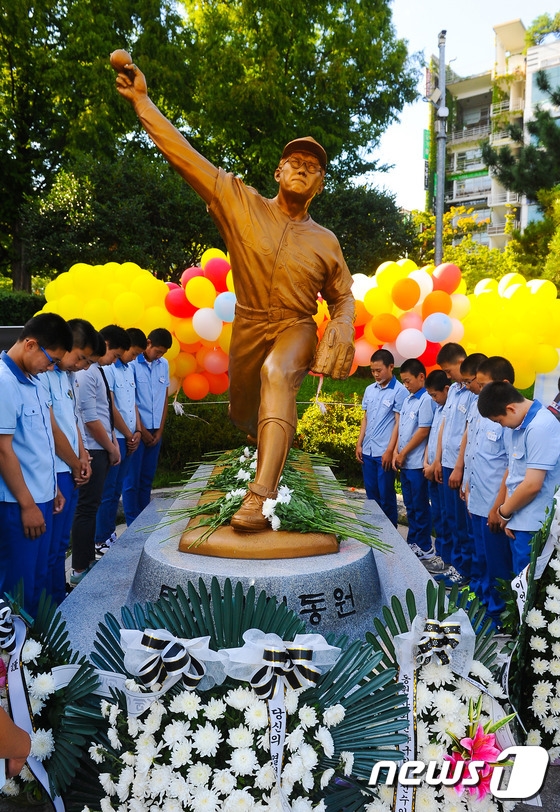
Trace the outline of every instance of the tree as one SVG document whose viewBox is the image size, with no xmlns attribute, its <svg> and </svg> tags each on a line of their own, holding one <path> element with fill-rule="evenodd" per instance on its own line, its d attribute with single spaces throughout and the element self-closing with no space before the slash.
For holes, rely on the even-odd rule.
<svg viewBox="0 0 560 812">
<path fill-rule="evenodd" d="M 272 178 L 282 145 L 300 134 L 311 134 L 325 146 L 331 162 L 329 173 L 338 183 L 373 167 L 364 156 L 376 144 L 382 132 L 404 106 L 416 97 L 417 71 L 408 56 L 405 42 L 395 37 L 388 0 L 336 0 L 330 3 L 314 0 L 302 4 L 293 0 L 216 0 L 201 3 L 196 0 L 182 0 L 195 35 L 189 62 L 197 73 L 193 89 L 193 110 L 186 118 L 186 131 L 210 160 L 238 173 L 264 193 L 274 189 Z"/>
<path fill-rule="evenodd" d="M 552 35 L 556 38 L 560 38 L 560 13 L 556 13 L 553 17 L 545 13 L 536 18 L 526 31 L 525 40 L 528 47 L 539 45 L 543 43 L 547 36 Z"/>
<path fill-rule="evenodd" d="M 362 273 L 370 276 L 382 262 L 407 255 L 414 246 L 415 226 L 398 208 L 392 195 L 364 186 L 340 186 L 333 189 L 329 189 L 313 201 L 311 213 L 317 221 L 334 232 L 340 241 L 347 263 L 352 273 Z"/>
<path fill-rule="evenodd" d="M 449 260 L 445 258 L 447 249 L 462 240 L 484 230 L 489 220 L 478 220 L 478 215 L 474 209 L 463 206 L 450 208 L 443 216 L 443 223 L 442 238 L 444 253 L 444 262 Z M 416 234 L 415 244 L 410 256 L 420 265 L 433 263 L 435 255 L 435 242 L 436 220 L 435 214 L 431 212 L 414 210 L 411 215 Z"/>
</svg>

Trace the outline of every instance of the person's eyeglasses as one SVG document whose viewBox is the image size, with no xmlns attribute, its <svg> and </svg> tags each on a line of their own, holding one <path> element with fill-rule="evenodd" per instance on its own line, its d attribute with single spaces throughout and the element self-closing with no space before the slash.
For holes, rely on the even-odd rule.
<svg viewBox="0 0 560 812">
<path fill-rule="evenodd" d="M 287 158 L 288 162 L 293 169 L 298 169 L 304 166 L 307 171 L 311 174 L 315 174 L 321 171 L 320 165 L 301 159 L 295 156 L 291 156 Z"/>
<path fill-rule="evenodd" d="M 472 384 L 476 379 L 476 376 L 473 377 L 469 379 L 463 378 L 462 380 L 463 384 L 468 385 Z"/>
<path fill-rule="evenodd" d="M 40 344 L 39 347 L 44 354 L 47 359 L 49 363 L 49 365 L 54 365 L 58 363 L 60 359 L 53 358 Z"/>
</svg>

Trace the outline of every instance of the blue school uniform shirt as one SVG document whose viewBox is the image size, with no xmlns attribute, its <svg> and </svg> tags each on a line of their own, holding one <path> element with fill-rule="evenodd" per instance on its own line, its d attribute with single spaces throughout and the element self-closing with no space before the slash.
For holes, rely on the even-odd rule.
<svg viewBox="0 0 560 812">
<path fill-rule="evenodd" d="M 464 385 L 455 382 L 450 386 L 444 410 L 443 418 L 445 422 L 442 437 L 442 465 L 447 468 L 453 469 L 456 463 L 462 439 L 466 426 L 466 421 L 469 408 L 475 396 Z"/>
<path fill-rule="evenodd" d="M 443 405 L 439 405 L 434 402 L 435 410 L 433 414 L 433 419 L 427 443 L 427 460 L 428 464 L 432 464 L 436 456 L 438 437 L 443 416 Z"/>
<path fill-rule="evenodd" d="M 6 353 L 2 352 L 0 358 L 0 434 L 12 435 L 12 447 L 18 459 L 25 482 L 36 504 L 44 504 L 53 500 L 56 494 L 55 450 L 50 417 L 50 402 L 44 386 L 34 377 L 28 377 Z M 17 501 L 0 474 L 0 502 L 13 502 Z"/>
<path fill-rule="evenodd" d="M 469 407 L 467 414 L 466 423 L 467 439 L 464 456 L 464 468 L 462 484 L 464 487 L 469 484 L 470 477 L 476 445 L 476 439 L 479 423 L 481 416 L 478 410 L 478 396 L 475 395 Z"/>
<path fill-rule="evenodd" d="M 479 516 L 487 516 L 494 504 L 502 482 L 504 474 L 508 466 L 508 454 L 505 447 L 504 437 L 510 430 L 501 426 L 489 419 L 479 415 L 478 425 L 476 434 L 474 454 L 469 477 L 469 485 L 468 508 L 470 513 Z"/>
<path fill-rule="evenodd" d="M 545 478 L 541 489 L 534 499 L 527 505 L 514 513 L 508 525 L 511 530 L 536 532 L 544 523 L 546 507 L 551 509 L 555 488 L 560 482 L 560 422 L 540 402 L 535 400 L 529 409 L 521 425 L 517 428 L 506 431 L 505 442 L 508 453 L 508 475 L 506 481 L 507 492 L 510 496 L 525 477 L 527 469 L 546 470 Z"/>
<path fill-rule="evenodd" d="M 368 386 L 365 391 L 362 402 L 362 407 L 366 413 L 366 430 L 362 444 L 362 452 L 368 456 L 379 457 L 385 453 L 389 444 L 395 423 L 395 415 L 400 412 L 407 393 L 405 387 L 393 376 L 386 386 L 382 387 L 376 382 Z"/>
<path fill-rule="evenodd" d="M 68 440 L 75 454 L 79 457 L 78 431 L 73 387 L 67 373 L 56 366 L 52 369 L 40 374 L 39 379 L 44 386 L 51 402 L 54 416 L 56 423 Z M 71 467 L 56 455 L 56 473 L 62 473 L 71 472 Z"/>
<path fill-rule="evenodd" d="M 136 393 L 137 403 L 142 423 L 145 428 L 152 430 L 160 427 L 163 411 L 167 403 L 167 389 L 169 385 L 169 367 L 166 359 L 162 358 L 149 362 L 145 358 L 142 352 L 131 364 L 133 367 L 136 385 Z"/>
<path fill-rule="evenodd" d="M 399 451 L 407 444 L 418 428 L 431 426 L 433 421 L 434 405 L 432 398 L 423 387 L 417 392 L 408 396 L 403 404 L 399 421 L 398 442 L 397 446 Z M 402 467 L 406 469 L 423 469 L 424 454 L 428 438 L 427 438 L 406 456 Z"/>
<path fill-rule="evenodd" d="M 108 385 L 113 395 L 116 408 L 120 414 L 129 430 L 134 433 L 136 429 L 136 386 L 133 367 L 129 364 L 125 364 L 119 358 L 115 363 L 105 368 L 105 373 Z M 124 439 L 124 435 L 119 430 L 115 428 L 115 433 L 118 438 Z"/>
<path fill-rule="evenodd" d="M 75 375 L 75 390 L 77 394 L 77 404 L 82 420 L 85 425 L 84 444 L 88 450 L 103 450 L 103 446 L 98 443 L 88 431 L 87 424 L 99 419 L 107 433 L 108 438 L 112 441 L 112 436 L 110 412 L 110 406 L 107 396 L 107 391 L 98 362 L 94 362 L 89 368 L 78 371 Z"/>
</svg>

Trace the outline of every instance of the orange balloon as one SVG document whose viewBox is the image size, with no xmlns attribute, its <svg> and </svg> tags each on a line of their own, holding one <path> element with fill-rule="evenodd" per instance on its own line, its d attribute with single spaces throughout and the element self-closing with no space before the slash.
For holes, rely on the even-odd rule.
<svg viewBox="0 0 560 812">
<path fill-rule="evenodd" d="M 383 340 L 380 340 L 373 330 L 372 323 L 373 320 L 370 320 L 365 326 L 363 336 L 370 344 L 375 345 L 379 345 L 383 343 Z"/>
<path fill-rule="evenodd" d="M 387 313 L 383 313 L 373 317 L 371 324 L 371 328 L 380 341 L 386 342 L 390 342 L 394 341 L 401 331 L 401 325 L 398 319 L 394 315 Z"/>
<path fill-rule="evenodd" d="M 201 400 L 210 392 L 210 385 L 208 380 L 202 373 L 192 373 L 183 379 L 182 387 L 184 394 L 191 400 Z"/>
<path fill-rule="evenodd" d="M 391 294 L 392 299 L 396 306 L 403 310 L 407 310 L 415 306 L 420 298 L 421 292 L 419 284 L 413 279 L 405 278 L 397 281 L 394 285 Z"/>
<path fill-rule="evenodd" d="M 202 373 L 209 383 L 209 390 L 211 394 L 219 395 L 227 391 L 229 384 L 229 377 L 226 372 L 217 374 L 214 374 L 206 371 Z"/>
<path fill-rule="evenodd" d="M 422 315 L 424 319 L 429 315 L 439 312 L 446 314 L 450 313 L 453 303 L 450 294 L 441 290 L 436 290 L 426 296 L 422 305 Z"/>
<path fill-rule="evenodd" d="M 354 322 L 355 326 L 360 326 L 364 325 L 368 322 L 371 317 L 371 315 L 367 310 L 363 302 L 357 299 L 355 303 L 356 311 L 356 318 Z"/>
</svg>

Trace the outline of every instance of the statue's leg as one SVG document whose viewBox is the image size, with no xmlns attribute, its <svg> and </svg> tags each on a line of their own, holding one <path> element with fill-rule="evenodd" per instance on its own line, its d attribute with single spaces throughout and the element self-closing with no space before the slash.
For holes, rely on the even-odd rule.
<svg viewBox="0 0 560 812">
<path fill-rule="evenodd" d="M 296 395 L 313 357 L 316 345 L 316 328 L 314 322 L 296 322 L 285 328 L 279 335 L 261 370 L 261 396 L 257 440 L 258 453 L 255 480 L 251 485 L 240 509 L 232 518 L 231 526 L 242 532 L 259 532 L 269 527 L 268 520 L 262 515 L 262 506 L 266 498 L 276 498 L 279 480 L 293 439 L 297 422 Z"/>
<path fill-rule="evenodd" d="M 229 377 L 229 417 L 236 427 L 256 438 L 261 389 L 261 369 L 272 343 L 266 339 L 266 323 L 240 318 L 236 315 L 234 323 L 230 348 Z"/>
</svg>

